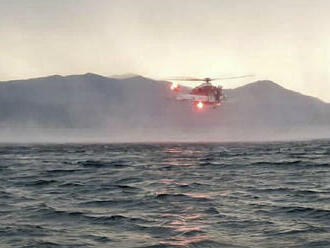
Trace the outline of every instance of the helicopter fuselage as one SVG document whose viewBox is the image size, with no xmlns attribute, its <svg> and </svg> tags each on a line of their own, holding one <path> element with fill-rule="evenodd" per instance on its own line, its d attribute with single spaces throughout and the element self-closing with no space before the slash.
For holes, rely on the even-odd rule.
<svg viewBox="0 0 330 248">
<path fill-rule="evenodd" d="M 177 95 L 176 99 L 179 100 L 189 100 L 193 102 L 201 102 L 205 104 L 214 105 L 220 105 L 220 104 L 223 99 L 222 88 L 220 87 L 213 86 L 212 84 L 208 83 L 203 83 L 203 84 L 191 90 L 191 92 L 186 94 L 181 94 Z"/>
<path fill-rule="evenodd" d="M 209 82 L 217 80 L 225 80 L 243 78 L 250 77 L 254 75 L 245 75 L 241 76 L 228 77 L 216 78 L 208 78 L 210 77 L 202 78 L 193 78 L 185 77 L 173 78 L 169 80 L 180 81 L 200 82 L 204 82 L 204 83 L 194 88 L 188 93 L 187 91 L 180 93 L 181 87 L 174 81 L 171 86 L 171 90 L 177 93 L 176 98 L 178 100 L 189 100 L 193 102 L 199 109 L 202 109 L 204 105 L 208 105 L 216 107 L 220 105 L 226 99 L 223 94 L 223 90 L 221 86 L 214 86 Z"/>
</svg>

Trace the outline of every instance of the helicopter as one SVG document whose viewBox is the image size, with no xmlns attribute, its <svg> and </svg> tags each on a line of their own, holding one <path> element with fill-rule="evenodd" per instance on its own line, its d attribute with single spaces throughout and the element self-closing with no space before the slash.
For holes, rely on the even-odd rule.
<svg viewBox="0 0 330 248">
<path fill-rule="evenodd" d="M 223 86 L 215 86 L 211 84 L 212 81 L 221 80 L 226 80 L 242 78 L 251 77 L 255 75 L 243 75 L 243 76 L 212 78 L 207 77 L 205 78 L 180 77 L 167 79 L 173 81 L 170 86 L 171 90 L 176 93 L 176 100 L 183 101 L 191 101 L 198 110 L 202 110 L 206 106 L 215 108 L 221 105 L 226 100 L 226 96 L 223 93 Z M 203 83 L 189 91 L 185 88 L 178 84 L 177 81 L 203 82 Z"/>
</svg>

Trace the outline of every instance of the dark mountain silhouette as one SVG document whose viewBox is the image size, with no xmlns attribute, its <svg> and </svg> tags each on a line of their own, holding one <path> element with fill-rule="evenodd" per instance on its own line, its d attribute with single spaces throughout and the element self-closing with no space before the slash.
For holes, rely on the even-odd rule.
<svg viewBox="0 0 330 248">
<path fill-rule="evenodd" d="M 271 136 L 279 137 L 277 133 L 289 138 L 295 133 L 300 137 L 330 137 L 328 130 L 330 126 L 330 105 L 315 98 L 303 95 L 286 89 L 270 81 L 259 81 L 234 89 L 229 89 L 224 92 L 228 97 L 228 101 L 218 109 L 212 109 L 199 113 L 193 111 L 190 102 L 179 102 L 172 99 L 167 82 L 156 81 L 139 76 L 124 78 L 111 78 L 89 73 L 83 75 L 61 76 L 57 75 L 34 79 L 0 82 L 0 125 L 3 130 L 19 130 L 24 133 L 35 133 L 41 130 L 45 133 L 55 132 L 57 135 L 67 133 L 80 136 L 86 134 L 101 136 L 105 134 L 120 141 L 123 136 L 123 141 L 136 140 L 168 140 L 230 140 L 259 139 Z"/>
</svg>

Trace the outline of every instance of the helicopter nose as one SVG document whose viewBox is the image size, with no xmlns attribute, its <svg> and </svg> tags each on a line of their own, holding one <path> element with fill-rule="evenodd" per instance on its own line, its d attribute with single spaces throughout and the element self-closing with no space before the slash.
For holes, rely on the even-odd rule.
<svg viewBox="0 0 330 248">
<path fill-rule="evenodd" d="M 176 90 L 178 88 L 178 84 L 174 82 L 173 82 L 170 87 L 172 91 Z"/>
</svg>

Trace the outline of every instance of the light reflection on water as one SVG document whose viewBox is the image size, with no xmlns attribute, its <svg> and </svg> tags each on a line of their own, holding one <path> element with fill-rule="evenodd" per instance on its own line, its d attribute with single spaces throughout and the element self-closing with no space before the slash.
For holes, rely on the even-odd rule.
<svg viewBox="0 0 330 248">
<path fill-rule="evenodd" d="M 170 222 L 163 226 L 171 228 L 175 230 L 176 234 L 160 242 L 162 244 L 177 246 L 186 246 L 190 244 L 201 242 L 205 240 L 209 240 L 211 237 L 204 231 L 207 227 L 204 221 L 207 216 L 203 214 L 193 213 L 191 215 L 181 214 L 166 214 L 162 216 L 169 219 L 171 219 Z M 191 212 L 191 208 L 186 210 L 181 212 Z"/>
<path fill-rule="evenodd" d="M 186 246 L 194 243 L 198 243 L 209 240 L 210 237 L 209 236 L 205 234 L 200 234 L 202 235 L 198 235 L 191 237 L 184 237 L 180 236 L 174 237 L 170 240 L 166 241 L 162 241 L 159 243 L 164 244 L 176 246 Z"/>
<path fill-rule="evenodd" d="M 196 209 L 192 206 L 185 207 L 177 206 L 172 213 L 168 213 L 160 215 L 167 221 L 164 222 L 163 227 L 174 229 L 175 234 L 168 237 L 160 242 L 161 244 L 173 246 L 187 246 L 212 239 L 212 238 L 207 232 L 207 228 L 209 227 L 209 223 L 208 219 L 213 217 L 204 213 L 200 213 L 198 209 Z M 185 187 L 189 186 L 191 182 L 186 182 L 171 178 L 162 178 L 159 182 L 165 186 L 160 187 L 160 191 L 155 191 L 155 194 L 165 196 L 174 196 L 173 200 L 171 197 L 165 200 L 173 203 L 182 201 L 181 197 L 187 197 L 187 200 L 192 199 L 209 200 L 213 197 L 211 193 L 203 192 L 179 192 L 172 186 L 179 187 Z M 173 157 L 171 163 L 181 167 L 183 165 Z"/>
</svg>

